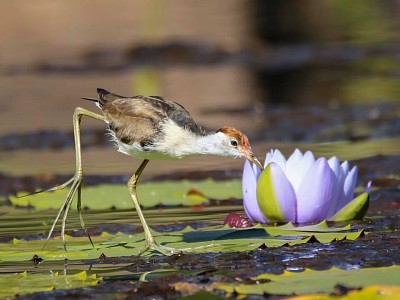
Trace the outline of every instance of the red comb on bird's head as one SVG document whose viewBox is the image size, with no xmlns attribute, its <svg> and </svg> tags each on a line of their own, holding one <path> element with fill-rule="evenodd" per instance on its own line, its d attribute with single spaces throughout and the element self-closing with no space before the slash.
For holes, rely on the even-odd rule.
<svg viewBox="0 0 400 300">
<path fill-rule="evenodd" d="M 236 140 L 241 153 L 245 157 L 251 162 L 255 163 L 256 165 L 262 169 L 263 169 L 263 166 L 256 156 L 252 152 L 250 143 L 246 135 L 245 135 L 240 131 L 235 128 L 231 127 L 223 127 L 218 130 L 218 131 L 223 133 L 230 138 L 232 138 Z"/>
<path fill-rule="evenodd" d="M 231 138 L 234 138 L 238 142 L 240 146 L 243 146 L 247 148 L 251 146 L 250 145 L 248 138 L 240 131 L 235 128 L 226 126 L 219 129 L 218 132 L 222 132 L 223 133 Z"/>
</svg>

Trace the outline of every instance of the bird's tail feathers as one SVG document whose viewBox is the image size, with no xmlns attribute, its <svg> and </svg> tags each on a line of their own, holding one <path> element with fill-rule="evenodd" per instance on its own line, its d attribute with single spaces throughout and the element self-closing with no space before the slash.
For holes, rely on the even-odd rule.
<svg viewBox="0 0 400 300">
<path fill-rule="evenodd" d="M 81 99 L 90 101 L 95 102 L 96 106 L 99 106 L 97 107 L 102 108 L 104 103 L 103 103 L 101 99 L 99 99 L 88 97 L 82 97 Z"/>
<path fill-rule="evenodd" d="M 106 102 L 116 100 L 114 99 L 124 98 L 124 97 L 110 92 L 104 89 L 98 88 L 97 87 L 98 98 L 86 97 L 82 97 L 82 99 L 92 101 L 97 103 L 95 104 L 101 108 L 102 108 Z"/>
<path fill-rule="evenodd" d="M 98 88 L 97 89 L 98 96 L 101 104 L 105 103 L 109 101 L 112 101 L 116 99 L 124 98 L 124 97 L 110 92 L 104 89 Z"/>
<path fill-rule="evenodd" d="M 95 102 L 99 102 L 99 99 L 88 97 L 83 97 L 80 99 L 87 100 Z"/>
</svg>

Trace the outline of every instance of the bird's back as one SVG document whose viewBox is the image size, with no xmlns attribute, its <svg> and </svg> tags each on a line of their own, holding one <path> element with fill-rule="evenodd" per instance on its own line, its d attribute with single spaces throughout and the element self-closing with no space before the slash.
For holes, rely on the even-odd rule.
<svg viewBox="0 0 400 300">
<path fill-rule="evenodd" d="M 110 130 L 114 133 L 116 138 L 125 144 L 131 145 L 137 143 L 146 149 L 146 145 L 151 145 L 155 139 L 162 138 L 162 124 L 169 120 L 174 121 L 177 125 L 190 131 L 198 135 L 204 135 L 208 133 L 199 126 L 196 123 L 185 108 L 177 103 L 158 96 L 142 96 L 126 97 L 115 94 L 102 89 L 97 89 L 98 95 L 98 105 L 102 110 L 109 124 Z"/>
</svg>

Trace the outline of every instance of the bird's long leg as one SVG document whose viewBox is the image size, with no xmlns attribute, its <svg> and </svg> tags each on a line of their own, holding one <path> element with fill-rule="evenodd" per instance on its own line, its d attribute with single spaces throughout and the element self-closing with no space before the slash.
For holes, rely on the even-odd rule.
<svg viewBox="0 0 400 300">
<path fill-rule="evenodd" d="M 137 182 L 141 174 L 149 161 L 150 160 L 145 159 L 141 164 L 134 174 L 127 183 L 130 195 L 132 199 L 140 220 L 143 227 L 145 236 L 146 244 L 144 248 L 139 251 L 138 255 L 142 254 L 148 250 L 155 250 L 163 254 L 168 255 L 184 252 L 191 252 L 207 248 L 215 247 L 216 245 L 212 244 L 204 246 L 189 248 L 184 248 L 180 249 L 159 245 L 152 234 L 148 225 L 145 219 L 139 203 L 136 191 Z"/>
<path fill-rule="evenodd" d="M 146 244 L 144 248 L 139 251 L 139 255 L 150 249 L 156 250 L 164 254 L 173 254 L 176 249 L 158 245 L 155 240 L 145 219 L 140 206 L 137 196 L 136 190 L 137 182 L 141 174 L 149 161 L 149 160 L 145 159 L 130 179 L 127 184 L 129 192 L 137 212 L 143 228 L 145 236 Z"/>
<path fill-rule="evenodd" d="M 80 127 L 80 123 L 83 116 L 87 116 L 102 121 L 106 121 L 105 117 L 101 115 L 92 112 L 83 108 L 77 107 L 74 112 L 73 119 L 74 136 L 75 146 L 76 167 L 74 176 L 70 179 L 64 183 L 46 191 L 53 191 L 65 188 L 67 186 L 72 183 L 71 187 L 66 198 L 55 219 L 52 225 L 43 248 L 45 247 L 52 234 L 57 223 L 62 213 L 63 214 L 62 223 L 62 227 L 61 234 L 64 246 L 64 249 L 66 249 L 65 233 L 65 226 L 70 207 L 73 201 L 76 192 L 78 192 L 78 198 L 77 207 L 80 219 L 81 225 L 92 244 L 93 245 L 92 241 L 87 231 L 83 220 L 81 206 L 81 187 L 83 171 L 82 170 L 81 150 Z"/>
</svg>

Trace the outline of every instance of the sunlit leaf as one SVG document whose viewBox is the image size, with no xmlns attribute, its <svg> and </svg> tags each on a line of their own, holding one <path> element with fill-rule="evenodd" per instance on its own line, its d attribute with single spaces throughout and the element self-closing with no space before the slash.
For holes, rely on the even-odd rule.
<svg viewBox="0 0 400 300">
<path fill-rule="evenodd" d="M 231 180 L 217 181 L 210 179 L 199 181 L 190 181 L 186 180 L 178 181 L 150 182 L 138 185 L 138 193 L 141 205 L 145 207 L 153 207 L 160 204 L 167 205 L 177 205 L 192 206 L 207 203 L 209 199 L 216 199 L 220 200 L 236 198 L 241 199 L 241 184 L 239 180 Z M 104 184 L 91 187 L 83 187 L 82 192 L 82 202 L 84 207 L 88 207 L 92 209 L 100 210 L 113 208 L 124 209 L 132 208 L 133 204 L 128 192 L 126 185 L 120 184 Z M 10 201 L 15 205 L 25 207 L 33 207 L 36 209 L 59 209 L 63 203 L 68 192 L 68 188 L 52 192 L 44 192 L 20 198 L 14 196 L 10 196 Z M 70 207 L 75 209 L 74 205 Z"/>
<path fill-rule="evenodd" d="M 349 291 L 349 293 L 339 298 L 337 295 L 320 294 L 305 295 L 294 297 L 287 298 L 293 300 L 339 300 L 337 299 L 344 300 L 357 300 L 361 299 L 370 300 L 397 300 L 400 294 L 400 286 L 375 285 L 373 285 L 360 290 L 356 289 L 356 290 Z"/>
<path fill-rule="evenodd" d="M 0 274 L 0 298 L 13 296 L 17 294 L 21 295 L 41 291 L 50 291 L 55 289 L 76 288 L 96 285 L 102 278 L 97 277 L 96 274 L 89 274 L 85 271 L 71 274 L 66 274 L 49 270 L 47 273 L 42 274 L 30 273 L 26 272 L 10 274 Z"/>
<path fill-rule="evenodd" d="M 343 227 L 330 227 L 326 221 L 325 220 L 321 222 L 316 224 L 310 225 L 306 225 L 296 226 L 290 222 L 284 225 L 275 228 L 280 229 L 297 231 L 310 232 L 332 232 L 347 231 L 351 229 L 351 225 L 347 225 Z M 274 228 L 275 227 L 268 227 L 270 228 Z"/>
<path fill-rule="evenodd" d="M 204 247 L 194 252 L 205 252 L 209 251 L 224 252 L 252 250 L 264 245 L 268 247 L 277 247 L 287 244 L 292 245 L 310 242 L 311 237 L 317 242 L 326 243 L 338 240 L 358 238 L 364 230 L 353 230 L 348 227 L 332 228 L 323 223 L 320 225 L 314 225 L 314 231 L 305 231 L 311 227 L 298 227 L 297 230 L 287 225 L 275 227 L 265 226 L 257 226 L 249 228 L 230 228 L 224 226 L 204 228 L 196 230 L 190 227 L 186 227 L 180 231 L 158 232 L 152 231 L 158 242 L 169 247 L 180 248 Z M 103 252 L 107 257 L 118 256 L 127 256 L 136 254 L 144 245 L 144 233 L 131 234 L 115 233 L 117 234 L 103 233 L 97 236 L 92 236 L 94 248 L 90 244 L 86 237 L 69 237 L 67 242 L 68 252 L 63 251 L 62 240 L 58 237 L 50 240 L 45 249 L 41 251 L 44 241 L 38 240 L 27 241 L 21 240 L 10 248 L 10 243 L 0 243 L 0 261 L 27 261 L 36 254 L 46 260 L 79 259 L 97 259 Z"/>
<path fill-rule="evenodd" d="M 235 293 L 246 295 L 250 295 L 255 294 L 260 295 L 267 294 L 290 295 L 297 294 L 299 295 L 313 293 L 332 293 L 335 285 L 339 284 L 353 288 L 358 288 L 370 285 L 400 285 L 400 266 L 391 266 L 393 267 L 372 268 L 368 268 L 356 270 L 343 270 L 335 268 L 322 271 L 316 271 L 308 269 L 302 272 L 291 272 L 285 271 L 282 275 L 262 274 L 254 278 L 254 284 L 226 283 L 222 283 L 216 284 L 217 288 L 224 290 L 230 294 Z M 259 283 L 258 280 L 264 281 L 264 283 Z M 359 299 L 367 299 L 362 297 Z"/>
<path fill-rule="evenodd" d="M 296 227 L 292 224 L 286 224 L 282 226 L 264 226 L 258 225 L 253 227 L 233 229 L 226 226 L 211 226 L 200 229 L 194 229 L 188 226 L 178 231 L 159 232 L 152 231 L 157 240 L 161 244 L 179 249 L 186 248 L 202 247 L 195 250 L 196 253 L 217 252 L 249 251 L 262 247 L 275 247 L 311 242 L 329 242 L 335 240 L 356 238 L 364 231 L 360 230 L 356 231 L 347 226 L 335 228 L 330 226 L 325 222 L 316 225 Z M 45 240 L 31 240 L 27 241 L 22 238 L 14 238 L 8 242 L 0 243 L 0 265 L 12 265 L 11 270 L 16 270 L 16 264 L 25 263 L 25 267 L 19 270 L 30 270 L 27 266 L 33 267 L 32 257 L 36 255 L 43 259 L 42 266 L 46 266 L 45 270 L 51 269 L 46 264 L 57 262 L 59 267 L 64 265 L 63 260 L 67 259 L 72 267 L 76 261 L 91 259 L 97 259 L 102 255 L 113 257 L 131 256 L 137 254 L 145 245 L 143 233 L 130 234 L 119 232 L 113 233 L 104 231 L 92 236 L 94 244 L 94 249 L 86 237 L 79 237 L 67 236 L 67 252 L 64 251 L 62 241 L 58 235 L 50 239 L 45 249 L 41 251 Z M 212 219 L 212 214 L 217 212 L 218 220 L 223 220 L 222 212 L 226 211 L 229 206 L 212 208 L 211 210 L 207 207 L 205 212 L 195 213 L 189 208 L 179 208 L 160 210 L 153 209 L 145 212 L 148 219 L 151 223 L 164 224 L 171 218 L 177 220 L 187 213 L 192 217 L 198 217 Z M 0 224 L 9 225 L 15 222 L 23 224 L 22 230 L 35 230 L 35 226 L 30 225 L 33 219 L 42 219 L 44 215 L 54 216 L 54 211 L 27 212 L 25 211 L 11 210 L 9 214 L 3 215 Z M 134 217 L 134 210 L 127 213 L 121 211 L 104 213 L 98 212 L 90 213 L 86 215 L 89 221 L 100 222 L 112 222 L 115 218 L 120 219 L 124 222 L 139 222 Z M 137 280 L 142 274 L 134 274 L 124 271 L 114 266 L 100 276 L 108 272 L 122 279 L 132 279 Z M 94 282 L 96 278 L 91 279 L 89 274 L 79 273 L 69 280 L 75 281 Z M 6 284 L 4 289 L 0 285 L 0 293 L 26 293 L 22 290 L 14 291 Z M 164 272 L 156 272 L 145 276 L 149 280 L 156 276 L 165 276 L 172 273 Z M 28 272 L 21 275 L 32 279 L 33 274 Z M 38 285 L 41 290 L 52 289 L 53 285 L 43 287 Z M 144 255 L 152 255 L 158 253 L 149 251 Z M 73 212 L 72 219 L 77 219 L 77 213 Z M 36 291 L 26 289 L 26 292 Z M 76 220 L 75 227 L 79 225 Z M 62 274 L 59 269 L 58 276 Z M 95 267 L 91 270 L 95 272 Z M 70 275 L 76 273 L 66 273 Z"/>
<path fill-rule="evenodd" d="M 369 194 L 365 192 L 354 199 L 345 206 L 340 210 L 332 217 L 329 219 L 332 221 L 340 221 L 359 220 L 364 219 L 362 218 L 366 215 L 369 205 Z"/>
<path fill-rule="evenodd" d="M 205 299 L 210 300 L 221 300 L 225 299 L 224 297 L 220 296 L 204 291 L 200 290 L 200 291 L 190 295 L 178 298 L 181 300 L 201 300 Z M 177 288 L 177 284 L 174 284 L 174 288 L 178 290 Z"/>
</svg>

